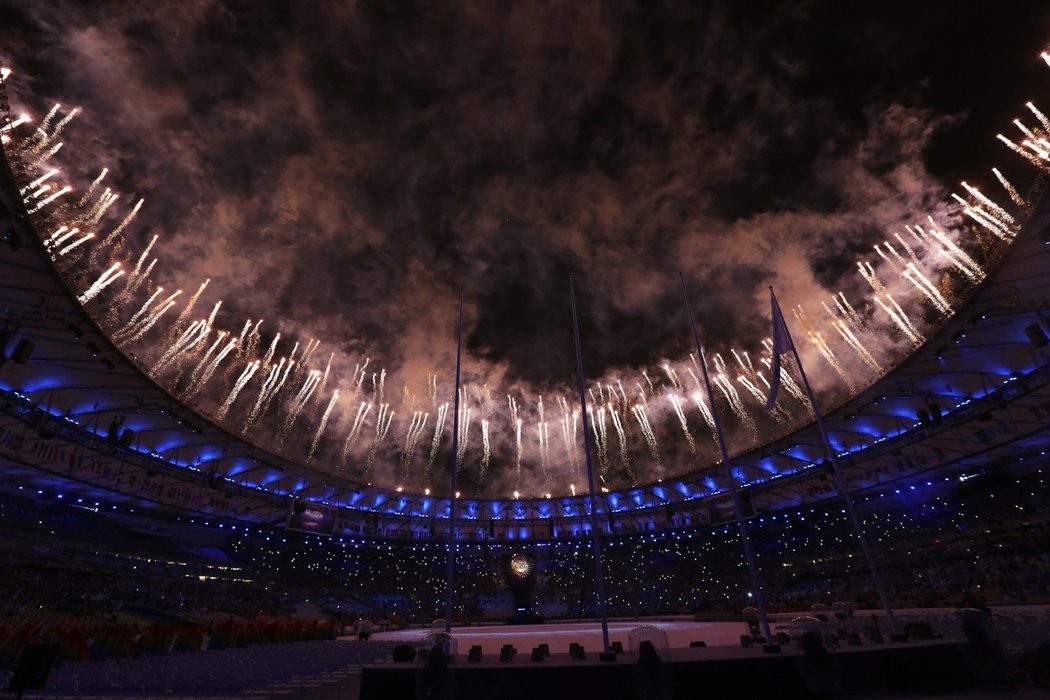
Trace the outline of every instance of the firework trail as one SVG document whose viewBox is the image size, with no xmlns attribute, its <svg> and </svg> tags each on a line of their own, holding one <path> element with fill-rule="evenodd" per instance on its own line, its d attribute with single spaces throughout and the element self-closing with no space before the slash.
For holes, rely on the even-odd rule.
<svg viewBox="0 0 1050 700">
<path fill-rule="evenodd" d="M 85 227 L 96 227 L 111 206 L 112 207 L 120 197 L 111 192 L 110 188 L 106 188 L 99 196 L 98 200 L 83 212 L 70 220 L 69 224 Z"/>
<path fill-rule="evenodd" d="M 757 436 L 757 427 L 754 420 L 742 402 L 739 393 L 730 379 L 727 365 L 721 355 L 717 353 L 713 356 L 713 363 L 715 367 L 715 384 L 723 394 L 731 409 L 745 427 L 753 436 Z"/>
<path fill-rule="evenodd" d="M 260 416 L 265 415 L 269 410 L 276 396 L 280 394 L 287 381 L 292 370 L 297 364 L 290 355 L 286 360 L 282 359 L 284 363 L 284 371 L 265 397 L 262 407 L 259 413 Z"/>
<path fill-rule="evenodd" d="M 1050 65 L 1050 53 L 1046 52 L 1042 52 L 1040 55 L 1042 59 L 1046 62 L 1049 67 Z"/>
<path fill-rule="evenodd" d="M 114 302 L 114 312 L 119 306 L 123 306 L 139 288 L 144 281 L 148 277 L 156 258 L 149 266 L 143 275 L 142 268 L 159 237 L 158 235 L 154 235 L 137 260 L 124 289 L 117 297 Z"/>
<path fill-rule="evenodd" d="M 36 203 L 34 207 L 27 210 L 28 214 L 32 215 L 40 211 L 46 206 L 73 190 L 70 186 L 65 186 Z M 62 144 L 60 144 L 54 148 L 56 151 Z"/>
<path fill-rule="evenodd" d="M 1040 123 L 1040 127 L 1044 134 L 1050 134 L 1050 119 L 1045 115 L 1030 101 L 1025 103 L 1025 105 L 1033 114 L 1037 118 Z"/>
<path fill-rule="evenodd" d="M 989 210 L 994 218 L 1012 231 L 1016 231 L 1018 225 L 1016 219 L 1003 208 L 992 200 L 984 195 L 976 188 L 971 186 L 964 180 L 961 184 L 966 191 Z"/>
<path fill-rule="evenodd" d="M 132 342 L 137 339 L 148 330 L 147 325 L 155 315 L 159 318 L 159 310 L 169 303 L 173 305 L 177 296 L 182 293 L 180 289 L 163 302 L 154 310 L 150 310 L 153 302 L 163 291 L 164 287 L 158 287 L 128 322 L 111 336 L 115 342 Z"/>
<path fill-rule="evenodd" d="M 821 334 L 810 321 L 802 308 L 799 304 L 793 310 L 795 317 L 811 342 L 847 385 L 851 393 L 855 393 L 856 387 L 851 377 L 838 361 L 836 356 Z"/>
<path fill-rule="evenodd" d="M 1015 236 L 1019 229 L 1016 219 L 997 204 L 985 196 L 978 190 L 964 182 L 960 183 L 970 196 L 979 203 L 975 205 L 971 204 L 957 194 L 952 193 L 952 198 L 962 206 L 964 213 L 980 225 L 1002 240 L 1010 240 Z"/>
<path fill-rule="evenodd" d="M 169 344 L 181 334 L 186 322 L 189 318 L 198 300 L 210 282 L 210 279 L 206 279 L 189 299 L 186 305 L 166 333 L 164 342 Z"/>
<path fill-rule="evenodd" d="M 51 123 L 61 108 L 61 103 L 56 103 L 46 115 L 34 133 L 26 139 L 26 146 L 47 138 L 47 133 Z"/>
<path fill-rule="evenodd" d="M 78 302 L 83 305 L 95 298 L 106 287 L 124 274 L 120 263 L 116 263 L 102 273 L 102 274 L 85 292 L 78 296 Z"/>
<path fill-rule="evenodd" d="M 632 461 L 629 457 L 627 436 L 621 419 L 618 413 L 610 403 L 609 408 L 609 414 L 612 420 L 614 428 L 618 436 L 621 460 L 625 471 L 633 484 L 636 480 L 636 477 Z"/>
<path fill-rule="evenodd" d="M 108 168 L 103 168 L 98 176 L 91 183 L 81 198 L 76 201 L 75 206 L 80 209 L 82 209 L 87 206 L 91 198 L 97 190 L 108 173 Z"/>
<path fill-rule="evenodd" d="M 905 251 L 909 260 L 913 263 L 917 265 L 921 264 L 914 250 L 900 235 L 901 234 L 895 232 L 893 235 L 898 243 Z"/>
<path fill-rule="evenodd" d="M 360 394 L 361 388 L 366 375 L 366 369 L 371 359 L 366 357 L 364 363 L 359 365 L 355 365 L 353 382 L 355 386 L 355 393 Z"/>
<path fill-rule="evenodd" d="M 546 422 L 538 422 L 536 430 L 541 460 L 541 467 L 545 484 L 549 484 L 549 436 Z"/>
<path fill-rule="evenodd" d="M 56 253 L 56 257 L 62 257 L 89 241 L 95 238 L 95 233 L 87 233 L 69 245 L 61 249 Z"/>
<path fill-rule="evenodd" d="M 542 394 L 538 401 L 538 413 L 537 434 L 541 460 L 541 467 L 545 484 L 549 483 L 549 435 L 545 418 L 545 412 Z"/>
<path fill-rule="evenodd" d="M 242 431 L 247 433 L 254 424 L 260 414 L 266 400 L 278 380 L 286 362 L 286 358 L 281 358 L 278 364 L 269 366 L 269 372 L 259 392 L 255 403 L 243 425 Z"/>
<path fill-rule="evenodd" d="M 231 339 L 226 345 L 217 355 L 213 361 L 208 365 L 195 386 L 191 386 L 187 396 L 192 396 L 200 391 L 206 385 L 222 362 L 237 345 L 237 339 Z"/>
<path fill-rule="evenodd" d="M 321 391 L 323 391 L 327 384 L 330 376 L 332 364 L 334 360 L 334 353 L 335 352 L 331 353 L 326 365 L 324 372 L 323 370 L 322 378 L 320 386 Z"/>
<path fill-rule="evenodd" d="M 300 389 L 292 400 L 290 409 L 277 435 L 277 441 L 278 448 L 282 445 L 291 431 L 295 422 L 315 392 L 321 382 L 321 371 L 312 369 L 307 375 Z"/>
<path fill-rule="evenodd" d="M 137 215 L 144 203 L 144 199 L 140 199 L 134 206 L 131 212 L 119 223 L 117 227 L 102 240 L 92 251 L 89 260 L 92 264 L 97 264 L 106 249 L 113 247 L 115 251 L 120 249 L 123 243 L 122 236 L 123 231 L 127 228 Z"/>
<path fill-rule="evenodd" d="M 280 332 L 276 333 L 267 350 L 262 361 L 263 366 L 268 367 L 271 365 L 274 355 L 275 355 L 277 346 L 281 337 Z"/>
<path fill-rule="evenodd" d="M 17 129 L 18 127 L 31 121 L 30 116 L 23 114 L 16 119 L 6 124 L 0 126 L 0 133 Z M 0 69 L 0 71 L 7 70 L 5 69 Z"/>
<path fill-rule="evenodd" d="M 835 313 L 826 305 L 823 306 L 832 319 L 832 325 L 849 347 L 853 349 L 869 367 L 877 372 L 881 373 L 883 369 L 867 349 L 859 340 L 846 322 L 836 317 Z"/>
<path fill-rule="evenodd" d="M 1014 204 L 1026 211 L 1028 210 L 1028 204 L 1018 191 L 996 167 L 991 170 Z"/>
<path fill-rule="evenodd" d="M 807 335 L 811 341 L 825 359 L 839 375 L 847 385 L 851 393 L 856 393 L 857 388 L 850 375 L 838 361 L 836 356 L 819 331 L 807 331 Z"/>
<path fill-rule="evenodd" d="M 982 267 L 958 246 L 946 236 L 934 227 L 930 227 L 929 234 L 940 244 L 938 251 L 952 263 L 970 282 L 977 282 L 984 278 L 986 274 Z"/>
<path fill-rule="evenodd" d="M 741 372 L 737 377 L 737 381 L 759 404 L 764 405 L 768 394 L 768 382 L 759 370 L 754 366 L 748 353 L 744 350 L 739 353 L 734 349 L 730 350 Z M 786 422 L 790 420 L 790 416 L 781 406 L 775 406 L 770 414 L 778 422 Z M 766 386 L 767 391 L 763 392 L 757 385 L 761 383 Z M 723 372 L 728 380 L 728 369 L 723 366 Z"/>
<path fill-rule="evenodd" d="M 18 194 L 25 196 L 27 192 L 32 191 L 44 184 L 48 180 L 58 173 L 58 169 L 52 169 L 47 172 L 20 189 Z M 42 192 L 47 190 L 36 190 Z"/>
<path fill-rule="evenodd" d="M 180 352 L 198 340 L 202 331 L 207 332 L 206 327 L 208 323 L 204 320 L 200 320 L 192 323 L 175 342 L 168 346 L 157 361 L 152 368 L 153 376 L 159 376 L 172 362 Z"/>
<path fill-rule="evenodd" d="M 377 374 L 373 373 L 372 377 L 373 391 L 373 403 L 380 404 L 383 402 L 384 389 L 385 385 L 386 370 L 381 368 L 381 372 Z"/>
<path fill-rule="evenodd" d="M 343 446 L 339 463 L 340 467 L 344 466 L 351 450 L 356 442 L 361 432 L 365 419 L 372 408 L 372 404 L 368 402 L 361 402 L 360 404 L 351 429 L 345 441 Z"/>
<path fill-rule="evenodd" d="M 258 357 L 258 351 L 262 338 L 260 328 L 263 319 L 259 319 L 248 334 L 247 342 L 244 351 L 242 355 L 250 361 L 255 361 Z"/>
<path fill-rule="evenodd" d="M 428 374 L 428 397 L 431 402 L 436 402 L 437 398 L 437 374 Z"/>
<path fill-rule="evenodd" d="M 669 363 L 665 362 L 661 368 L 667 377 L 673 388 L 677 390 L 682 388 L 677 375 Z"/>
<path fill-rule="evenodd" d="M 206 339 L 214 328 L 215 319 L 222 303 L 220 300 L 214 306 L 209 316 L 197 329 L 197 334 L 191 342 L 178 349 L 169 360 L 168 364 L 175 367 L 175 378 L 171 384 L 175 385 L 180 381 L 187 362 L 203 347 Z M 159 372 L 162 368 L 158 365 L 153 370 Z"/>
<path fill-rule="evenodd" d="M 567 458 L 573 480 L 580 478 L 580 469 L 577 439 L 577 428 L 579 417 L 579 410 L 570 410 L 568 402 L 564 397 L 558 397 L 562 410 L 560 422 Z"/>
<path fill-rule="evenodd" d="M 210 362 L 214 353 L 216 352 L 219 346 L 229 333 L 225 331 L 221 331 L 216 334 L 216 338 L 206 350 L 202 357 L 191 372 L 187 387 L 183 394 L 183 398 L 186 398 L 190 388 L 194 386 L 205 368 Z"/>
<path fill-rule="evenodd" d="M 515 465 L 515 474 L 516 484 L 515 489 L 520 488 L 521 471 L 523 452 L 523 445 L 522 434 L 523 422 L 519 414 L 519 410 L 517 402 L 514 398 L 509 395 L 507 396 L 510 415 L 511 425 L 515 435 L 516 456 Z"/>
<path fill-rule="evenodd" d="M 308 343 L 303 356 L 300 360 L 300 366 L 305 366 L 309 361 L 314 353 L 318 348 L 320 344 L 320 339 L 311 339 Z"/>
<path fill-rule="evenodd" d="M 464 459 L 469 438 L 470 421 L 472 416 L 472 410 L 466 404 L 464 395 L 465 391 L 461 388 L 460 425 L 460 431 L 458 439 L 458 446 L 456 456 L 457 464 L 462 464 Z"/>
<path fill-rule="evenodd" d="M 885 292 L 885 288 L 878 279 L 872 266 L 866 262 L 858 262 L 857 265 L 861 275 L 869 284 L 877 294 Z"/>
<path fill-rule="evenodd" d="M 610 463 L 608 455 L 607 442 L 606 408 L 603 406 L 596 412 L 589 408 L 588 409 L 591 416 L 591 425 L 595 438 L 596 450 L 600 467 L 600 476 L 603 477 L 608 473 L 610 467 Z"/>
<path fill-rule="evenodd" d="M 805 406 L 808 406 L 808 400 L 803 390 L 787 370 L 785 364 L 782 364 L 780 373 L 781 379 L 781 385 L 797 400 Z M 762 344 L 768 356 L 761 359 L 761 363 L 765 366 L 767 370 L 771 371 L 772 344 L 771 339 L 767 338 L 762 340 Z M 762 376 L 761 378 L 768 388 L 768 384 Z M 812 413 L 811 409 L 806 408 L 807 412 Z"/>
<path fill-rule="evenodd" d="M 226 416 L 240 392 L 260 367 L 260 363 L 256 361 L 247 365 L 235 383 L 233 387 L 216 414 L 216 419 L 221 422 Z"/>
<path fill-rule="evenodd" d="M 375 436 L 369 447 L 366 457 L 364 469 L 364 475 L 367 477 L 370 473 L 375 460 L 378 449 L 388 432 L 394 415 L 394 413 L 389 411 L 389 404 L 380 404 L 378 407 Z"/>
<path fill-rule="evenodd" d="M 943 296 L 933 283 L 915 267 L 913 263 L 909 263 L 902 276 L 914 285 L 938 310 L 947 315 L 952 313 L 951 307 Z"/>
<path fill-rule="evenodd" d="M 686 437 L 686 442 L 689 443 L 689 450 L 691 454 L 696 454 L 696 442 L 693 438 L 693 433 L 689 431 L 689 424 L 686 420 L 686 412 L 681 409 L 681 400 L 673 394 L 671 396 L 671 403 L 674 407 L 674 411 L 678 417 L 678 422 L 681 426 L 681 431 Z"/>
<path fill-rule="evenodd" d="M 902 267 L 908 264 L 892 245 L 885 241 L 881 244 L 875 244 L 874 249 L 878 255 L 892 267 L 898 273 L 902 273 Z M 887 256 L 886 252 L 880 247 L 884 244 L 892 256 Z"/>
<path fill-rule="evenodd" d="M 50 251 L 54 251 L 79 233 L 80 229 L 75 227 L 71 229 L 66 226 L 62 226 L 54 232 L 45 242 L 45 250 Z"/>
<path fill-rule="evenodd" d="M 646 382 L 649 388 L 650 393 L 655 393 L 655 389 L 653 383 L 646 373 L 646 371 L 642 371 L 642 375 Z"/>
<path fill-rule="evenodd" d="M 482 433 L 482 448 L 483 446 L 482 458 L 479 467 L 479 472 L 478 481 L 479 485 L 482 483 L 489 468 L 491 453 L 489 433 L 489 421 L 484 419 L 481 421 Z"/>
<path fill-rule="evenodd" d="M 47 162 L 63 148 L 64 143 L 60 142 L 30 161 L 27 165 L 27 170 L 35 170 L 41 167 Z M 31 210 L 29 213 L 33 213 Z"/>
<path fill-rule="evenodd" d="M 61 104 L 55 104 L 35 132 L 27 138 L 22 153 L 26 155 L 37 155 L 54 142 L 71 120 L 79 114 L 80 108 L 74 108 L 58 123 L 53 131 L 49 133 L 50 124 L 61 108 Z"/>
<path fill-rule="evenodd" d="M 249 331 L 251 330 L 252 324 L 251 320 L 247 319 L 237 340 L 238 356 L 243 356 Z"/>
<path fill-rule="evenodd" d="M 410 468 L 414 455 L 424 431 L 429 414 L 421 411 L 414 411 L 404 441 L 403 449 L 400 458 L 400 477 L 402 481 L 408 478 Z"/>
<path fill-rule="evenodd" d="M 129 344 L 136 342 L 144 336 L 160 319 L 169 310 L 176 304 L 175 300 L 182 292 L 182 290 L 178 290 L 162 302 L 155 310 L 151 311 L 150 315 L 140 322 L 138 326 L 130 330 L 124 341 Z"/>
<path fill-rule="evenodd" d="M 651 455 L 654 461 L 660 463 L 659 448 L 655 435 L 652 430 L 647 413 L 644 406 L 640 404 L 637 404 L 631 408 L 641 428 Z"/>
<path fill-rule="evenodd" d="M 24 196 L 23 199 L 24 203 L 28 206 L 32 204 L 34 199 L 36 200 L 44 196 L 54 188 L 49 184 L 45 184 Z"/>
<path fill-rule="evenodd" d="M 435 461 L 440 444 L 444 425 L 446 421 L 449 405 L 447 402 L 440 405 L 437 412 L 434 431 L 430 450 L 424 473 L 425 480 L 429 480 L 430 471 Z"/>
<path fill-rule="evenodd" d="M 330 416 L 339 398 L 339 392 L 337 388 L 333 392 L 332 396 L 322 417 L 321 421 L 307 455 L 307 460 L 311 459 L 315 453 L 326 428 Z"/>
<path fill-rule="evenodd" d="M 63 225 L 51 233 L 44 241 L 45 250 L 52 250 L 79 232 L 79 228 L 70 228 L 69 226 Z"/>
<path fill-rule="evenodd" d="M 873 298 L 876 302 L 887 314 L 902 333 L 916 346 L 921 345 L 922 341 L 922 337 L 911 323 L 900 307 L 890 295 L 886 294 L 886 302 L 881 296 L 877 295 Z"/>
</svg>

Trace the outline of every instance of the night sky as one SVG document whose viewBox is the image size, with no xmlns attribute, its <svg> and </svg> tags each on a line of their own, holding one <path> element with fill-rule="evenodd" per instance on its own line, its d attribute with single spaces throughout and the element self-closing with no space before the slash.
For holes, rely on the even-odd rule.
<svg viewBox="0 0 1050 700">
<path fill-rule="evenodd" d="M 213 279 L 202 305 L 225 300 L 219 325 L 238 331 L 246 318 L 266 318 L 262 329 L 296 339 L 321 338 L 320 356 L 336 351 L 340 382 L 365 355 L 390 372 L 388 394 L 425 393 L 428 373 L 438 373 L 443 394 L 452 386 L 457 298 L 465 299 L 466 377 L 489 387 L 502 406 L 510 392 L 532 406 L 540 393 L 557 392 L 575 380 L 567 274 L 575 272 L 588 378 L 658 374 L 664 358 L 680 361 L 692 348 L 677 277 L 684 273 L 701 331 L 712 350 L 745 349 L 757 357 L 769 327 L 767 286 L 775 285 L 785 307 L 803 303 L 812 318 L 823 313 L 818 302 L 841 290 L 863 310 L 870 289 L 856 272 L 856 260 L 878 261 L 871 246 L 929 214 L 967 246 L 948 196 L 962 178 L 998 196 L 990 168 L 997 165 L 1023 189 L 1034 173 L 993 139 L 1030 100 L 1047 95 L 1050 73 L 1037 55 L 1050 40 L 1050 13 L 1045 2 L 611 2 L 262 2 L 0 2 L 0 59 L 17 73 L 10 87 L 16 102 L 40 115 L 55 101 L 84 108 L 69 130 L 61 167 L 82 187 L 105 165 L 126 206 L 141 195 L 147 203 L 128 236 L 134 249 L 160 234 L 155 283 L 191 290 L 205 277 Z M 899 338 L 873 333 L 888 365 L 905 350 Z M 863 379 L 863 365 L 836 345 L 845 365 Z M 821 384 L 832 394 L 840 390 L 826 366 Z"/>
</svg>

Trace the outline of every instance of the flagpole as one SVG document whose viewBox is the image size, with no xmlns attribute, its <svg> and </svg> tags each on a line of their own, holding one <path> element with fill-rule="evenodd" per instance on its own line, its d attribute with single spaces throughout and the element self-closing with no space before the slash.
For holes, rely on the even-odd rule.
<svg viewBox="0 0 1050 700">
<path fill-rule="evenodd" d="M 871 576 L 881 603 L 893 632 L 898 632 L 897 623 L 884 588 L 883 582 L 871 551 L 853 500 L 848 491 L 841 472 L 836 452 L 832 446 L 813 392 L 796 347 L 791 340 L 791 349 L 816 420 L 824 449 L 830 461 L 837 488 L 844 501 L 856 535 L 858 539 Z M 790 339 L 790 332 L 771 285 L 770 289 L 773 308 L 773 313 L 777 314 L 782 321 L 785 331 Z"/>
<path fill-rule="evenodd" d="M 605 598 L 603 569 L 601 555 L 601 544 L 598 525 L 592 458 L 589 437 L 582 357 L 575 298 L 573 274 L 569 273 L 570 299 L 572 312 L 579 391 L 589 493 L 590 520 L 595 561 L 596 589 L 602 628 L 603 649 L 607 654 L 610 650 L 609 632 Z"/>
<path fill-rule="evenodd" d="M 446 604 L 445 609 L 445 632 L 451 635 L 451 630 L 454 607 L 454 580 L 456 535 L 458 435 L 459 419 L 459 396 L 461 357 L 463 306 L 463 300 L 461 294 L 459 309 L 455 382 L 454 411 L 452 445 L 452 463 L 450 493 L 450 511 L 449 511 Z M 450 647 L 444 651 L 451 651 Z"/>
<path fill-rule="evenodd" d="M 683 275 L 679 273 L 686 311 L 689 318 L 698 354 L 699 363 L 712 411 L 712 416 L 723 463 L 730 486 L 736 517 L 738 529 L 743 548 L 763 632 L 769 645 L 775 642 L 768 619 L 764 595 L 745 519 L 741 500 L 735 479 L 733 475 L 718 406 L 711 385 L 704 352 L 691 308 Z"/>
</svg>

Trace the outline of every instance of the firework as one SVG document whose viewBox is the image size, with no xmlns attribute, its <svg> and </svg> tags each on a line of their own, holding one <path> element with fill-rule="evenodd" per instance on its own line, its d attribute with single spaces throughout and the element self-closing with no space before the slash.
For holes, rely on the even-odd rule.
<svg viewBox="0 0 1050 700">
<path fill-rule="evenodd" d="M 316 452 L 318 446 L 327 426 L 331 414 L 339 398 L 339 390 L 334 390 L 330 400 L 323 414 L 319 425 L 307 454 L 307 460 L 311 459 Z"/>
<path fill-rule="evenodd" d="M 444 425 L 446 421 L 449 405 L 447 402 L 439 405 L 435 422 L 435 426 L 430 449 L 424 474 L 425 479 L 429 479 L 429 473 L 435 461 L 440 445 Z"/>
<path fill-rule="evenodd" d="M 655 435 L 650 424 L 647 412 L 643 404 L 637 404 L 631 408 L 641 428 L 651 455 L 654 461 L 660 462 L 659 447 Z"/>
<path fill-rule="evenodd" d="M 481 421 L 482 433 L 482 456 L 479 468 L 478 484 L 482 483 L 489 468 L 491 456 L 491 451 L 489 433 L 489 421 L 484 419 Z"/>
<path fill-rule="evenodd" d="M 83 305 L 95 298 L 106 287 L 124 274 L 120 263 L 116 263 L 110 267 L 91 285 L 82 294 L 78 296 L 78 302 Z"/>
<path fill-rule="evenodd" d="M 1026 201 L 1015 187 L 1006 178 L 997 168 L 993 168 L 992 171 L 1014 204 L 1026 210 L 1028 209 L 1028 205 Z"/>
<path fill-rule="evenodd" d="M 350 431 L 343 445 L 339 465 L 340 467 L 344 466 L 350 452 L 357 440 L 361 432 L 365 419 L 372 408 L 372 404 L 367 402 L 361 402 Z"/>
<path fill-rule="evenodd" d="M 230 392 L 221 405 L 216 415 L 217 420 L 221 421 L 225 418 L 240 392 L 260 367 L 260 363 L 256 361 L 248 364 L 238 378 Z"/>
<path fill-rule="evenodd" d="M 671 403 L 674 407 L 675 414 L 678 418 L 678 424 L 681 425 L 681 432 L 686 438 L 686 442 L 689 443 L 689 452 L 696 455 L 696 442 L 693 438 L 693 433 L 689 431 L 689 423 L 686 419 L 686 411 L 682 410 L 681 405 L 681 399 L 672 394 L 670 397 Z"/>
<path fill-rule="evenodd" d="M 190 387 L 190 396 L 200 391 L 201 388 L 206 385 L 222 362 L 237 345 L 237 339 L 230 339 L 228 342 L 207 367 L 201 375 L 196 385 Z"/>
<path fill-rule="evenodd" d="M 366 478 L 371 472 L 379 447 L 387 434 L 394 416 L 394 412 L 389 411 L 389 404 L 379 404 L 377 411 L 377 418 L 375 428 L 375 435 L 369 447 L 366 457 L 363 473 Z"/>
</svg>

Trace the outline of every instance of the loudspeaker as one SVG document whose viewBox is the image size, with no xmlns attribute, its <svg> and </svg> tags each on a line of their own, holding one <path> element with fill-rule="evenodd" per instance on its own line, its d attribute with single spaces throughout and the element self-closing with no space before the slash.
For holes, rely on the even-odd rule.
<svg viewBox="0 0 1050 700">
<path fill-rule="evenodd" d="M 1050 340 L 1040 326 L 1036 324 L 1032 324 L 1025 328 L 1025 333 L 1031 343 L 1036 347 L 1045 347 Z"/>
<path fill-rule="evenodd" d="M 131 447 L 135 434 L 133 429 L 129 428 L 125 428 L 121 433 L 119 439 L 119 444 L 124 447 Z"/>
<path fill-rule="evenodd" d="M 30 339 L 22 338 L 17 344 L 11 354 L 10 359 L 19 364 L 25 364 L 30 358 L 35 348 L 35 344 Z"/>
<path fill-rule="evenodd" d="M 9 691 L 14 692 L 20 699 L 25 690 L 40 689 L 45 687 L 50 671 L 58 657 L 59 649 L 57 644 L 30 644 L 25 647 L 20 657 L 8 687 Z"/>
</svg>

